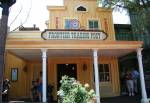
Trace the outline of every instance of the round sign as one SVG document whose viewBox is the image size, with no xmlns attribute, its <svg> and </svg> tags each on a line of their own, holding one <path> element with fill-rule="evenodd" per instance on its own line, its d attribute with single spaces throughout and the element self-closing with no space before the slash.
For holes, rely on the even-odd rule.
<svg viewBox="0 0 150 103">
<path fill-rule="evenodd" d="M 79 21 L 77 19 L 73 19 L 72 21 L 71 19 L 71 28 L 74 29 L 78 29 L 79 27 Z"/>
</svg>

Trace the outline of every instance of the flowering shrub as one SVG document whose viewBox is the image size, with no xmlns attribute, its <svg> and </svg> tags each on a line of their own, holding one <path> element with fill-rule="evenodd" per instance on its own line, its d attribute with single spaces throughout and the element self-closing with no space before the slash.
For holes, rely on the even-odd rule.
<svg viewBox="0 0 150 103">
<path fill-rule="evenodd" d="M 61 82 L 60 80 L 61 85 L 60 90 L 58 92 L 59 97 L 63 97 L 61 98 L 59 98 L 59 102 L 62 103 L 94 103 L 93 100 L 95 97 L 95 93 L 93 89 L 89 90 L 89 86 L 90 85 L 86 84 L 83 86 L 77 81 L 73 78 L 71 78 L 67 76 L 63 76 Z"/>
</svg>

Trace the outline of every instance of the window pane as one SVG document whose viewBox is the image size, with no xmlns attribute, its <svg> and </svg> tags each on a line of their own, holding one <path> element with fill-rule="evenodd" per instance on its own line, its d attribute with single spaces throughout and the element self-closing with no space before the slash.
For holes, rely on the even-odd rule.
<svg viewBox="0 0 150 103">
<path fill-rule="evenodd" d="M 99 64 L 99 73 L 103 73 L 104 72 L 103 65 L 104 64 Z"/>
<path fill-rule="evenodd" d="M 109 65 L 108 64 L 104 64 L 104 68 L 105 72 L 109 73 Z"/>
<path fill-rule="evenodd" d="M 77 8 L 77 11 L 86 11 L 86 8 L 82 6 L 81 6 Z"/>
<path fill-rule="evenodd" d="M 100 79 L 99 77 L 100 82 L 104 82 L 105 81 L 104 74 L 102 73 L 99 74 L 100 76 L 99 75 Z"/>
<path fill-rule="evenodd" d="M 104 76 L 105 80 L 106 81 L 110 81 L 110 78 L 109 73 L 105 73 L 105 78 Z"/>
<path fill-rule="evenodd" d="M 65 22 L 65 29 L 71 29 L 70 23 L 71 25 L 70 21 L 72 20 L 66 19 Z"/>
<path fill-rule="evenodd" d="M 92 29 L 93 27 L 93 21 L 89 21 L 89 28 Z"/>
<path fill-rule="evenodd" d="M 89 20 L 89 29 L 98 29 L 98 21 L 96 20 Z"/>
<path fill-rule="evenodd" d="M 94 28 L 97 29 L 98 29 L 98 21 L 94 21 Z"/>
</svg>

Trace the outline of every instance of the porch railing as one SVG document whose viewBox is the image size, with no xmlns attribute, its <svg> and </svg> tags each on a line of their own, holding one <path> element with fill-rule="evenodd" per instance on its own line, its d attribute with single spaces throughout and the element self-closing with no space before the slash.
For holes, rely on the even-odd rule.
<svg viewBox="0 0 150 103">
<path fill-rule="evenodd" d="M 116 34 L 116 40 L 121 41 L 143 41 L 144 42 L 143 47 L 146 48 L 150 48 L 150 35 L 136 34 Z"/>
</svg>

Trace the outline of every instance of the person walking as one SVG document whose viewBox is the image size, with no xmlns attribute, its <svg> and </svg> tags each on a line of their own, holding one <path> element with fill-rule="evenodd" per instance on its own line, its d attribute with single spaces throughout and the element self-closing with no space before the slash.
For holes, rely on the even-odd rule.
<svg viewBox="0 0 150 103">
<path fill-rule="evenodd" d="M 125 76 L 127 88 L 128 90 L 129 96 L 134 96 L 134 88 L 132 75 L 130 71 L 127 71 Z"/>
</svg>

